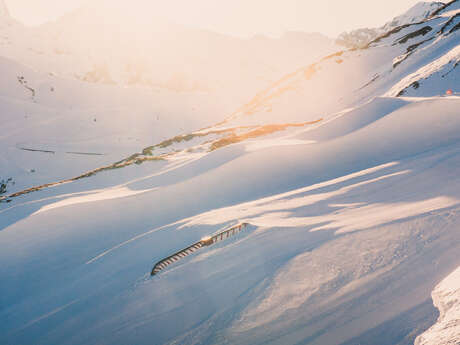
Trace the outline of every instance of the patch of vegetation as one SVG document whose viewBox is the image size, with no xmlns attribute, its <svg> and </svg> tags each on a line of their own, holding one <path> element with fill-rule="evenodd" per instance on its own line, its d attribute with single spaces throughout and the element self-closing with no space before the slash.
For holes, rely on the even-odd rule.
<svg viewBox="0 0 460 345">
<path fill-rule="evenodd" d="M 25 88 L 30 91 L 32 95 L 32 99 L 34 99 L 36 94 L 35 90 L 27 85 L 27 80 L 23 77 L 25 76 L 18 76 L 17 78 L 19 83 Z"/>
<path fill-rule="evenodd" d="M 204 136 L 208 134 L 196 133 L 198 134 L 190 134 L 177 136 L 170 139 L 164 141 L 157 145 L 156 146 L 160 148 L 165 148 L 172 145 L 172 144 L 177 143 L 189 141 L 196 137 Z"/>
<path fill-rule="evenodd" d="M 29 188 L 12 194 L 8 196 L 8 201 L 5 196 L 0 200 L 10 202 L 12 198 L 27 194 L 47 188 L 75 181 L 93 176 L 101 172 L 123 168 L 134 164 L 139 165 L 148 161 L 165 161 L 168 156 L 176 154 L 174 152 L 166 153 L 159 155 L 153 155 L 154 148 L 165 148 L 177 143 L 188 141 L 198 137 L 205 137 L 211 135 L 217 135 L 222 134 L 226 135 L 225 137 L 213 142 L 209 140 L 206 142 L 211 144 L 210 152 L 218 148 L 247 139 L 269 134 L 283 130 L 288 127 L 301 127 L 309 124 L 313 124 L 323 120 L 321 119 L 316 121 L 296 124 L 268 125 L 259 127 L 251 126 L 245 126 L 234 128 L 205 131 L 178 136 L 164 141 L 156 145 L 144 148 L 141 153 L 135 153 L 122 160 L 106 166 L 100 167 L 82 174 L 75 177 L 55 182 L 45 184 Z M 242 130 L 248 131 L 240 135 L 236 133 Z"/>
<path fill-rule="evenodd" d="M 170 139 L 165 140 L 157 145 L 147 147 L 142 150 L 142 155 L 149 156 L 153 156 L 153 151 L 157 148 L 166 148 L 174 144 L 189 141 L 195 138 L 204 137 L 214 134 L 220 134 L 232 131 L 231 129 L 224 129 L 222 130 L 216 130 L 205 132 L 191 133 L 189 134 L 176 136 Z"/>
<path fill-rule="evenodd" d="M 8 196 L 8 200 L 6 197 L 0 198 L 0 201 L 10 202 L 12 198 L 27 194 L 44 189 L 50 187 L 56 186 L 67 183 L 73 182 L 81 179 L 90 177 L 95 175 L 101 172 L 106 171 L 113 170 L 129 166 L 130 165 L 135 164 L 139 165 L 146 161 L 160 161 L 165 160 L 167 155 L 148 157 L 142 156 L 141 154 L 137 153 L 121 161 L 114 163 L 110 165 L 101 167 L 87 172 L 72 178 L 50 183 L 45 184 L 29 188 L 12 194 Z"/>
<path fill-rule="evenodd" d="M 0 194 L 5 194 L 7 192 L 7 188 L 9 184 L 14 184 L 14 183 L 12 178 L 5 179 L 1 179 L 0 182 Z"/>
<path fill-rule="evenodd" d="M 134 164 L 140 165 L 141 164 L 146 161 L 160 161 L 165 160 L 166 155 L 168 154 L 157 156 L 147 156 L 137 153 L 136 153 L 123 160 L 122 160 L 102 169 L 107 170 L 116 169 L 128 166 Z"/>
<path fill-rule="evenodd" d="M 238 134 L 234 133 L 216 141 L 212 143 L 210 147 L 210 152 L 220 148 L 249 139 L 256 138 L 262 136 L 268 135 L 276 132 L 284 130 L 290 127 L 302 127 L 308 125 L 315 124 L 323 120 L 321 119 L 315 121 L 295 124 L 277 124 L 267 125 L 261 126 L 255 129 L 242 134 Z"/>
<path fill-rule="evenodd" d="M 9 184 L 10 185 L 14 185 L 15 183 L 12 178 L 7 178 L 9 179 L 1 179 L 0 182 L 0 203 L 4 202 L 8 202 L 7 203 L 11 201 L 12 200 L 2 195 L 7 193 Z"/>
</svg>

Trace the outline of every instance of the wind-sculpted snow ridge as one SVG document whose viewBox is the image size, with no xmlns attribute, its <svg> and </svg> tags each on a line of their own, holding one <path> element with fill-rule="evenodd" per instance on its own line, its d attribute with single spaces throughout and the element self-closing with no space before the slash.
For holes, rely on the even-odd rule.
<svg viewBox="0 0 460 345">
<path fill-rule="evenodd" d="M 434 305 L 439 309 L 440 315 L 435 325 L 418 337 L 414 345 L 450 345 L 459 344 L 460 340 L 460 267 L 450 274 L 433 290 L 432 295 Z"/>
</svg>

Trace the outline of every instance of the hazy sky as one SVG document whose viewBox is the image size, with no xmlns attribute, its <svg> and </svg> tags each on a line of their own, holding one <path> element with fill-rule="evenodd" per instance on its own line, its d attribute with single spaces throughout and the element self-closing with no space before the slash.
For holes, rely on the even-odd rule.
<svg viewBox="0 0 460 345">
<path fill-rule="evenodd" d="M 414 5 L 419 0 L 269 0 L 150 0 L 151 11 L 161 15 L 173 21 L 189 25 L 197 26 L 220 32 L 241 36 L 250 36 L 257 33 L 276 35 L 289 30 L 297 30 L 311 32 L 317 31 L 331 36 L 335 36 L 342 31 L 360 27 L 374 27 L 379 26 Z M 35 25 L 57 17 L 79 6 L 87 0 L 5 0 L 13 16 L 28 25 Z M 110 0 L 133 4 L 137 0 Z M 92 0 L 89 4 L 94 4 L 98 0 Z"/>
</svg>

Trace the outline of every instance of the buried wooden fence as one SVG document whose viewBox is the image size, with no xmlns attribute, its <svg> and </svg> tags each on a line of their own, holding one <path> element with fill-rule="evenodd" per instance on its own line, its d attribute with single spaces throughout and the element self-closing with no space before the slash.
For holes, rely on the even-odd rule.
<svg viewBox="0 0 460 345">
<path fill-rule="evenodd" d="M 225 230 L 211 236 L 206 237 L 184 249 L 181 250 L 157 262 L 154 266 L 151 272 L 151 277 L 157 274 L 171 264 L 178 261 L 184 257 L 189 255 L 203 247 L 210 246 L 216 243 L 226 239 L 242 231 L 247 227 L 248 223 L 242 223 Z"/>
</svg>

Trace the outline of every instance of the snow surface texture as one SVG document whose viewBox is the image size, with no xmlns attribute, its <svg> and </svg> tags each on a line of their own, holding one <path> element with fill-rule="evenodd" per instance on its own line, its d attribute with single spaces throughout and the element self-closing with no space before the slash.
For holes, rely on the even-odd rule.
<svg viewBox="0 0 460 345">
<path fill-rule="evenodd" d="M 0 209 L 0 344 L 275 344 L 399 345 L 414 343 L 416 337 L 434 326 L 420 337 L 427 344 L 438 345 L 433 330 L 448 343 L 457 341 L 454 328 L 435 325 L 437 315 L 430 298 L 431 291 L 438 307 L 445 296 L 459 289 L 453 277 L 437 285 L 460 265 L 460 173 L 460 110 L 458 55 L 459 38 L 457 2 L 423 23 L 401 27 L 363 49 L 340 52 L 293 71 L 261 91 L 249 101 L 232 113 L 208 94 L 85 82 L 26 67 L 11 56 L 0 60 L 0 109 L 3 130 L 0 134 L 0 179 L 6 182 Z M 244 222 L 250 224 L 243 233 L 181 259 L 151 279 L 152 264 L 222 229 Z M 440 307 L 440 322 L 454 322 L 459 316 Z M 454 312 L 458 305 L 445 302 Z"/>
<path fill-rule="evenodd" d="M 437 344 L 441 345 L 454 344 L 460 340 L 460 267 L 446 278 L 438 285 L 436 287 L 432 294 L 434 304 L 440 310 L 440 315 L 436 324 L 416 339 L 416 345 L 422 345 Z"/>
</svg>

